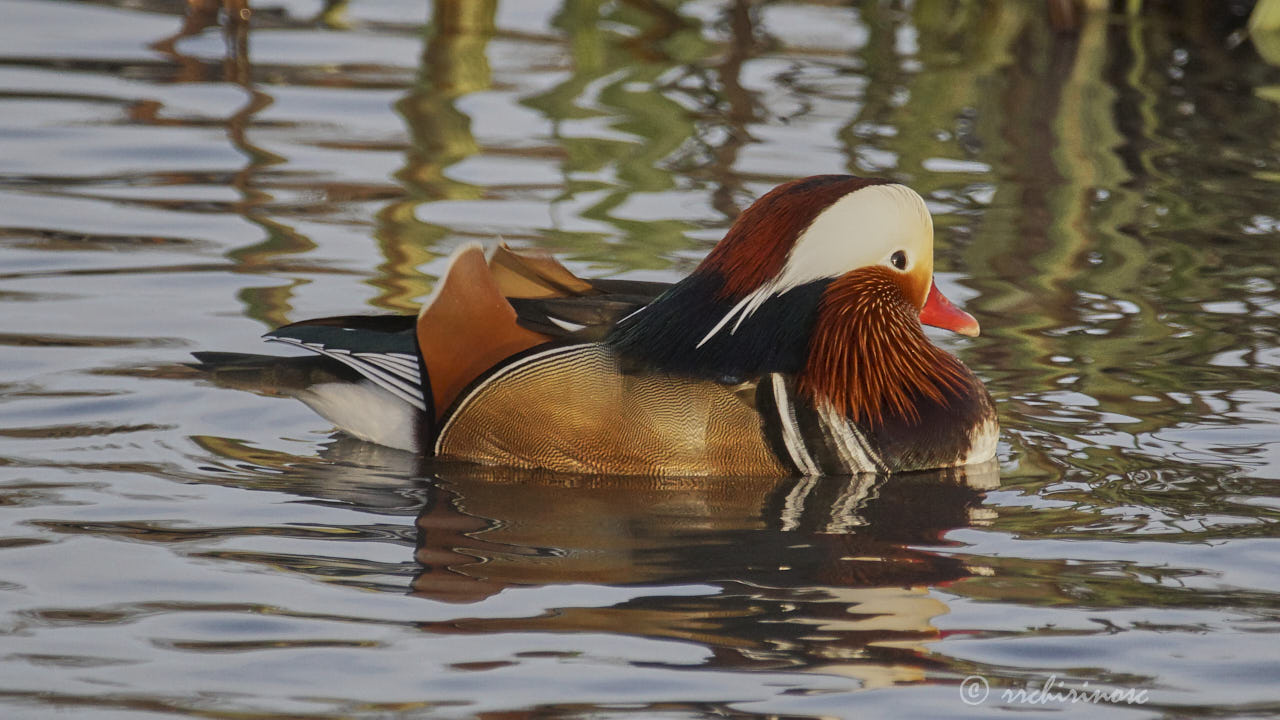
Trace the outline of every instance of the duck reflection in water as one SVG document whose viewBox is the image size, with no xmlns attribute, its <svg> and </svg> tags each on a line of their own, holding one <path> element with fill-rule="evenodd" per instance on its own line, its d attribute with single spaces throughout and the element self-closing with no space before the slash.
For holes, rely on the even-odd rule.
<svg viewBox="0 0 1280 720">
<path fill-rule="evenodd" d="M 935 589 L 989 571 L 940 550 L 954 544 L 944 537 L 951 530 L 990 523 L 994 512 L 982 505 L 983 493 L 1000 484 L 996 463 L 890 476 L 743 478 L 659 478 L 588 476 L 437 462 L 339 435 L 315 457 L 272 452 L 222 438 L 196 438 L 205 450 L 237 461 L 220 480 L 247 487 L 303 494 L 385 516 L 416 517 L 415 559 L 419 568 L 408 582 L 410 595 L 459 606 L 478 605 L 501 592 L 540 587 L 603 586 L 632 588 L 631 599 L 607 606 L 583 605 L 574 593 L 548 605 L 543 595 L 526 614 L 483 619 L 462 608 L 451 619 L 420 623 L 421 630 L 438 635 L 481 635 L 510 632 L 598 633 L 689 642 L 707 649 L 706 667 L 787 668 L 847 675 L 867 687 L 922 682 L 928 669 L 947 668 L 947 659 L 929 652 L 928 644 L 945 636 L 932 621 L 950 610 Z M 372 571 L 353 568 L 344 566 L 350 584 L 362 585 Z M 405 587 L 379 583 L 377 589 L 401 593 Z"/>
<path fill-rule="evenodd" d="M 983 572 L 953 557 L 926 549 L 949 544 L 943 537 L 948 530 L 983 523 L 982 492 L 998 485 L 997 467 L 991 464 L 909 475 L 800 478 L 657 479 L 574 476 L 462 465 L 434 472 L 436 491 L 418 516 L 416 558 L 422 569 L 412 583 L 413 595 L 450 603 L 475 603 L 509 588 L 577 584 L 632 586 L 701 585 L 719 589 L 702 594 L 654 592 L 611 607 L 572 607 L 536 617 L 470 620 L 431 624 L 431 632 L 482 633 L 509 631 L 596 632 L 684 640 L 706 646 L 713 656 L 708 665 L 807 668 L 855 676 L 867 686 L 920 681 L 928 662 L 924 644 L 942 637 L 930 620 L 949 610 L 929 589 Z"/>
</svg>

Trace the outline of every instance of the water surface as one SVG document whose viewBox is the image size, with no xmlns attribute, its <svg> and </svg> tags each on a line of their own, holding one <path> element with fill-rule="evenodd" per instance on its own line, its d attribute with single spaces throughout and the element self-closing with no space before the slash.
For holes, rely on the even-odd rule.
<svg viewBox="0 0 1280 720">
<path fill-rule="evenodd" d="M 0 63 L 0 713 L 7 717 L 540 717 L 978 717 L 1039 710 L 1080 717 L 1248 717 L 1280 714 L 1280 578 L 1277 574 L 1280 462 L 1280 33 L 1246 32 L 1248 3 L 1129 4 L 1064 19 L 1048 12 L 1063 3 L 690 3 L 301 1 L 253 5 L 247 25 L 198 2 L 4 0 Z M 623 480 L 431 465 L 338 435 L 301 404 L 210 386 L 180 366 L 193 350 L 265 351 L 257 336 L 280 323 L 340 313 L 415 310 L 456 246 L 476 240 L 552 249 L 581 275 L 674 280 L 696 265 L 750 199 L 792 177 L 829 172 L 891 176 L 921 191 L 936 217 L 940 284 L 983 323 L 979 339 L 935 336 L 988 382 L 1005 428 L 995 466 L 887 479 Z M 1024 702 L 1004 693 L 1045 684 L 1144 691 L 1145 703 Z M 974 675 L 991 688 L 987 698 L 960 692 Z"/>
</svg>

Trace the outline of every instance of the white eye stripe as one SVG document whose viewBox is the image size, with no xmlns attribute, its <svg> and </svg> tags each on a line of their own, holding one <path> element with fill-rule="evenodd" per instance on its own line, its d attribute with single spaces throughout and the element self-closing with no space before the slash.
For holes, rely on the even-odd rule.
<svg viewBox="0 0 1280 720">
<path fill-rule="evenodd" d="M 932 219 L 922 198 L 911 189 L 899 184 L 870 186 L 846 195 L 819 214 L 805 231 L 798 237 L 778 278 L 779 284 L 791 287 L 877 263 L 877 258 L 890 256 L 895 250 L 910 250 L 909 256 L 932 248 L 933 230 Z"/>
</svg>

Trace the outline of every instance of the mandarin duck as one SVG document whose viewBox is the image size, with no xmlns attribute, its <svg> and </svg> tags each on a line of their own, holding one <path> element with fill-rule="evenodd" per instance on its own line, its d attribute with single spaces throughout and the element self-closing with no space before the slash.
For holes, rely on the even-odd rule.
<svg viewBox="0 0 1280 720">
<path fill-rule="evenodd" d="M 371 442 L 449 460 L 569 472 L 627 475 L 742 475 L 891 473 L 981 463 L 993 457 L 999 432 L 993 403 L 983 384 L 961 361 L 929 342 L 921 323 L 975 336 L 979 328 L 973 317 L 951 304 L 933 283 L 933 224 L 925 203 L 915 191 L 887 180 L 825 174 L 782 184 L 755 201 L 689 276 L 676 284 L 577 277 L 548 255 L 500 246 L 488 254 L 476 243 L 454 252 L 445 273 L 418 315 L 332 317 L 293 323 L 264 336 L 314 352 L 319 356 L 289 357 L 196 352 L 199 367 L 226 384 L 296 397 L 345 432 Z"/>
</svg>

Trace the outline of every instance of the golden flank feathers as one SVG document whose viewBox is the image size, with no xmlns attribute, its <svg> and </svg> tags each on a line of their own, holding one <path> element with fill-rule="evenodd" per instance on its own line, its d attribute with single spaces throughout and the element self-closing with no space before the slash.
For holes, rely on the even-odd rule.
<svg viewBox="0 0 1280 720">
<path fill-rule="evenodd" d="M 768 447 L 757 408 L 743 401 L 753 396 L 742 387 L 660 373 L 624 374 L 618 356 L 604 344 L 586 344 L 536 351 L 503 367 L 500 372 L 476 385 L 460 402 L 442 429 L 436 451 L 440 457 L 567 472 L 636 475 L 776 475 L 788 472 Z"/>
</svg>

